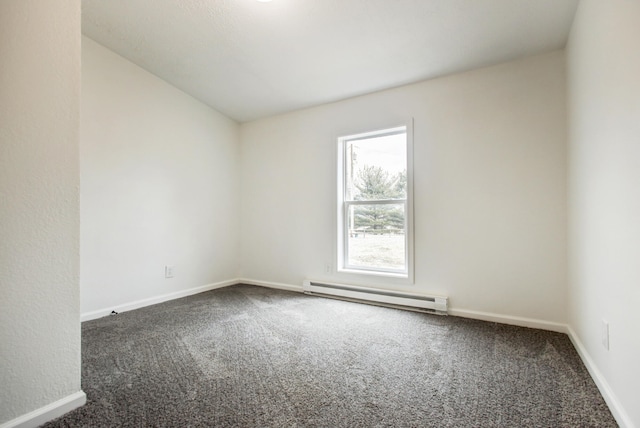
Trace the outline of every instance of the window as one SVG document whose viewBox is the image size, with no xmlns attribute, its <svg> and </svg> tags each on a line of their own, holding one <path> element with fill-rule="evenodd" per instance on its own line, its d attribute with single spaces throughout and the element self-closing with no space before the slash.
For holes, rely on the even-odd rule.
<svg viewBox="0 0 640 428">
<path fill-rule="evenodd" d="M 342 271 L 404 277 L 409 277 L 412 252 L 412 200 L 412 172 L 410 166 L 411 142 L 409 126 L 397 127 L 338 138 L 339 153 L 338 178 L 338 269 Z"/>
</svg>

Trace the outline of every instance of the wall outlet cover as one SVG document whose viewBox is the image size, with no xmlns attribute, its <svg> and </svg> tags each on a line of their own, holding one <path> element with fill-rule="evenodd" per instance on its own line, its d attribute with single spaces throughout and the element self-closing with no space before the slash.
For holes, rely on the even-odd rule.
<svg viewBox="0 0 640 428">
<path fill-rule="evenodd" d="M 165 278 L 173 278 L 175 273 L 174 272 L 175 267 L 172 265 L 166 265 L 165 268 Z"/>
</svg>

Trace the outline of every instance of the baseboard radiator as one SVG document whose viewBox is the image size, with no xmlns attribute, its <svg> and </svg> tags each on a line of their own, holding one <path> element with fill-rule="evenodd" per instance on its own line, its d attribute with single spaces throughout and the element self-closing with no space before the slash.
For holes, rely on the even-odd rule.
<svg viewBox="0 0 640 428">
<path fill-rule="evenodd" d="M 344 284 L 339 284 L 306 280 L 303 283 L 303 292 L 306 294 L 383 306 L 422 312 L 446 315 L 448 308 L 448 297 L 432 296 L 376 289 Z"/>
</svg>

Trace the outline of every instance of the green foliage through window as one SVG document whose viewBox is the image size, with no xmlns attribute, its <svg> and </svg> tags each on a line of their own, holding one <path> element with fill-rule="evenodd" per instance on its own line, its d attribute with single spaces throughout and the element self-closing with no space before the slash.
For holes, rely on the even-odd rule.
<svg viewBox="0 0 640 428">
<path fill-rule="evenodd" d="M 340 138 L 342 182 L 340 220 L 342 233 L 340 254 L 342 258 L 341 266 L 350 269 L 362 269 L 406 274 L 408 270 L 407 220 L 408 200 L 408 192 L 407 155 L 408 147 L 406 126 Z"/>
</svg>

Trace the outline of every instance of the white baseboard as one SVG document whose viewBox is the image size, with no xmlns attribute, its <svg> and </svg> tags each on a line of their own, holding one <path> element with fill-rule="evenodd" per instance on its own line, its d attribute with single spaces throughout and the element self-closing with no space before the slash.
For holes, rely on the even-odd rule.
<svg viewBox="0 0 640 428">
<path fill-rule="evenodd" d="M 565 324 L 546 321 L 522 317 L 504 315 L 463 309 L 450 308 L 448 312 L 449 315 L 486 321 L 518 326 L 538 329 L 568 334 L 568 326 Z"/>
<path fill-rule="evenodd" d="M 557 332 L 567 334 L 594 381 L 617 422 L 623 428 L 633 428 L 634 426 L 602 374 L 597 367 L 574 331 L 569 325 L 535 319 L 462 309 L 449 308 L 449 315 L 492 322 Z M 107 316 L 114 310 L 120 312 L 132 310 L 175 299 L 237 284 L 246 284 L 302 293 L 303 289 L 302 284 L 296 285 L 257 280 L 248 278 L 239 278 L 167 294 L 82 314 L 81 320 L 86 321 Z M 86 402 L 86 395 L 82 391 L 30 413 L 0 425 L 0 428 L 29 427 L 35 427 L 59 416 L 82 405 Z"/>
<path fill-rule="evenodd" d="M 506 324 L 539 329 L 568 334 L 568 326 L 565 324 L 521 317 L 510 316 L 462 309 L 450 308 L 448 312 L 449 315 L 475 319 Z M 246 284 L 297 292 L 303 292 L 303 285 L 295 285 L 265 281 L 246 278 L 240 278 L 237 282 Z"/>
<path fill-rule="evenodd" d="M 302 283 L 299 285 L 294 285 L 264 281 L 257 280 L 245 278 L 238 279 L 238 283 L 242 283 L 244 284 L 260 286 L 264 287 L 277 289 L 302 293 L 303 291 Z"/>
<path fill-rule="evenodd" d="M 2 424 L 0 428 L 34 428 L 59 417 L 79 407 L 83 406 L 86 402 L 86 394 L 82 391 L 77 392 L 57 401 Z"/>
<path fill-rule="evenodd" d="M 621 428 L 633 428 L 634 425 L 610 387 L 608 383 L 591 358 L 586 349 L 570 325 L 527 318 L 501 315 L 476 311 L 450 308 L 449 313 L 450 315 L 512 325 L 539 329 L 563 333 L 567 334 L 577 352 L 604 399 L 616 421 Z"/>
<path fill-rule="evenodd" d="M 583 344 L 571 326 L 568 326 L 568 335 L 571 341 L 595 383 L 608 406 L 612 414 L 621 428 L 633 428 L 634 426 L 630 418 L 627 414 L 617 398 L 603 375 L 597 367 L 593 360 L 590 356 Z"/>
<path fill-rule="evenodd" d="M 124 312 L 176 299 L 220 288 L 226 287 L 232 285 L 237 284 L 241 281 L 237 279 L 228 280 L 220 282 L 162 295 L 136 301 L 85 313 L 81 314 L 81 320 L 82 322 L 100 318 L 110 315 L 112 311 L 120 312 Z"/>
</svg>

